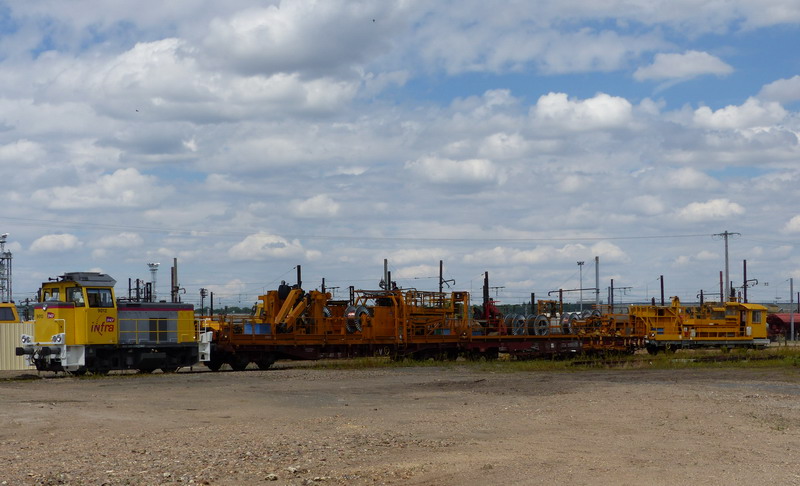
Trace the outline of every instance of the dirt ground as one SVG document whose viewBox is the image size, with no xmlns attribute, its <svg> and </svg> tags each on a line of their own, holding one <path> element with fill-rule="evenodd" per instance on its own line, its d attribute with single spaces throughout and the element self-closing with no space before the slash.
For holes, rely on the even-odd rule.
<svg viewBox="0 0 800 486">
<path fill-rule="evenodd" d="M 113 375 L 97 378 L 55 377 L 0 380 L 0 484 L 115 484 L 153 485 L 174 483 L 220 485 L 257 484 L 373 485 L 596 484 L 630 485 L 653 484 L 800 484 L 800 370 L 718 369 L 500 373 L 474 365 L 355 370 L 319 370 L 279 366 L 277 370 L 237 372 L 185 371 L 169 375 Z"/>
</svg>

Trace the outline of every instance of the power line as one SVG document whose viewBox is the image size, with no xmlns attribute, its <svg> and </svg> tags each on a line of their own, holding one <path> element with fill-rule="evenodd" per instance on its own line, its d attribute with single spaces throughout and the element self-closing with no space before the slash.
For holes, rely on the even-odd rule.
<svg viewBox="0 0 800 486">
<path fill-rule="evenodd" d="M 277 236 L 289 239 L 324 240 L 359 241 L 413 241 L 492 242 L 537 242 L 560 241 L 593 241 L 616 240 L 638 240 L 676 238 L 695 238 L 712 236 L 707 234 L 648 235 L 620 236 L 569 237 L 533 237 L 505 238 L 492 236 L 488 237 L 437 237 L 405 236 L 329 235 L 307 234 L 274 234 Z M 58 227 L 123 231 L 136 231 L 150 233 L 176 234 L 194 237 L 225 236 L 252 236 L 253 232 L 227 231 L 200 231 L 190 229 L 115 225 L 98 223 L 72 222 L 23 218 L 5 217 L 0 217 L 0 220 L 11 221 L 21 225 L 34 226 Z"/>
</svg>

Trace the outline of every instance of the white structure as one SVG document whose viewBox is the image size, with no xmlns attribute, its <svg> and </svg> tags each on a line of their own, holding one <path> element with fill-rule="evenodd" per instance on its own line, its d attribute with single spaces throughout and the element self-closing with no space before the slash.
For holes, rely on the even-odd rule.
<svg viewBox="0 0 800 486">
<path fill-rule="evenodd" d="M 9 233 L 3 233 L 0 237 L 0 302 L 12 302 L 12 256 L 11 252 L 5 250 L 5 244 Z"/>
<path fill-rule="evenodd" d="M 157 301 L 156 282 L 157 284 L 157 273 L 160 263 L 147 263 L 150 270 L 151 276 L 151 286 L 152 294 L 151 298 L 153 302 Z"/>
</svg>

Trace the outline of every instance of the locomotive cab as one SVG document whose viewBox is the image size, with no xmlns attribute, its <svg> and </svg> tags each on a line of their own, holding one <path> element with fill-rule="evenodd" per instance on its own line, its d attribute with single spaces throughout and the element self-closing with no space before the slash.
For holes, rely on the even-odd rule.
<svg viewBox="0 0 800 486">
<path fill-rule="evenodd" d="M 87 345 L 110 345 L 118 342 L 118 320 L 113 288 L 116 281 L 108 275 L 94 272 L 74 272 L 65 274 L 52 281 L 44 282 L 39 292 L 38 302 L 34 306 L 34 336 L 22 335 L 22 347 L 17 349 L 17 354 L 26 355 L 30 363 L 41 370 L 62 371 L 76 371 L 85 366 L 85 351 Z"/>
</svg>

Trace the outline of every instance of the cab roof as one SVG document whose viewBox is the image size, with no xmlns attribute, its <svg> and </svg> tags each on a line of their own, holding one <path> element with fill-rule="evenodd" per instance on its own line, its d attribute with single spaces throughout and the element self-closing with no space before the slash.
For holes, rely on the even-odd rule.
<svg viewBox="0 0 800 486">
<path fill-rule="evenodd" d="M 57 283 L 73 282 L 80 286 L 89 287 L 113 287 L 117 281 L 107 274 L 96 272 L 70 272 L 58 277 Z M 53 285 L 53 282 L 46 282 L 45 285 L 49 284 Z"/>
</svg>

